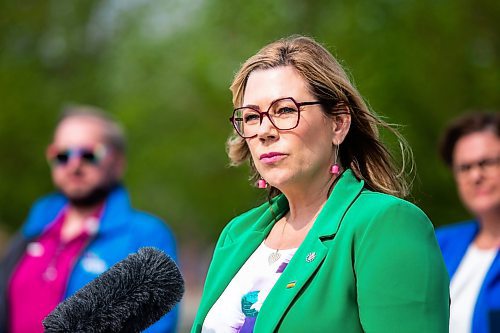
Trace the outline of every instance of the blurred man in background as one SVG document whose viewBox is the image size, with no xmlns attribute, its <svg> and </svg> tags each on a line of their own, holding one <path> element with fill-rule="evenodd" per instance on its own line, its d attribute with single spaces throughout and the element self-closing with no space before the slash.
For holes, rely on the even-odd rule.
<svg viewBox="0 0 500 333">
<path fill-rule="evenodd" d="M 144 246 L 155 246 L 176 259 L 176 247 L 173 234 L 159 218 L 131 208 L 127 192 L 121 183 L 125 167 L 125 140 L 121 127 L 102 111 L 94 107 L 79 106 L 66 110 L 56 128 L 52 142 L 47 149 L 46 156 L 51 166 L 52 181 L 59 192 L 41 198 L 33 206 L 22 228 L 14 237 L 0 268 L 0 332 L 25 333 L 43 332 L 42 320 L 62 301 L 117 262 Z M 174 332 L 177 324 L 177 310 L 176 308 L 147 330 L 147 332 Z"/>
<path fill-rule="evenodd" d="M 475 219 L 437 229 L 437 237 L 451 278 L 450 289 L 451 304 L 450 319 L 450 333 L 471 332 L 475 333 L 500 332 L 500 258 L 499 254 L 500 242 L 500 113 L 477 113 L 463 115 L 450 124 L 444 134 L 441 146 L 441 155 L 448 166 L 452 169 L 460 197 L 466 208 L 474 215 Z"/>
</svg>

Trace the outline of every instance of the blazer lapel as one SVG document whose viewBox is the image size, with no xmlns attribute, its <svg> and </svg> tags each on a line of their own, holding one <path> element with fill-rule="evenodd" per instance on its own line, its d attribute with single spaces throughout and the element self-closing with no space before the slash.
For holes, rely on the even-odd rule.
<svg viewBox="0 0 500 333">
<path fill-rule="evenodd" d="M 321 264 L 327 253 L 327 249 L 318 238 L 317 239 L 312 241 L 306 246 L 301 245 L 263 303 L 258 315 L 254 331 L 257 332 L 273 332 L 277 329 L 280 322 L 287 309 Z"/>
<path fill-rule="evenodd" d="M 250 256 L 264 240 L 269 233 L 274 223 L 274 216 L 267 205 L 267 210 L 258 217 L 252 214 L 243 218 L 254 220 L 250 223 L 255 226 L 252 230 L 236 231 L 231 231 L 228 235 L 224 245 L 218 248 L 210 265 L 210 269 L 206 278 L 204 296 L 207 301 L 200 305 L 198 312 L 204 318 L 210 309 L 220 296 L 236 274 Z M 288 204 L 284 196 L 279 196 L 272 206 L 275 213 L 279 219 L 288 209 Z"/>
<path fill-rule="evenodd" d="M 323 244 L 324 240 L 334 238 L 340 226 L 343 217 L 347 210 L 363 189 L 364 182 L 356 179 L 351 170 L 346 170 L 342 175 L 326 203 L 308 234 L 290 262 L 263 303 L 255 325 L 255 331 L 272 332 L 276 330 L 282 318 L 293 301 L 322 264 L 329 249 Z"/>
<path fill-rule="evenodd" d="M 262 232 L 257 232 L 250 232 L 239 242 L 224 246 L 217 251 L 217 256 L 214 257 L 210 267 L 210 271 L 205 283 L 205 288 L 207 291 L 205 296 L 207 301 L 205 303 L 207 309 L 199 309 L 199 311 L 204 311 L 207 313 L 219 297 L 247 259 L 255 250 L 263 240 L 266 235 Z"/>
</svg>

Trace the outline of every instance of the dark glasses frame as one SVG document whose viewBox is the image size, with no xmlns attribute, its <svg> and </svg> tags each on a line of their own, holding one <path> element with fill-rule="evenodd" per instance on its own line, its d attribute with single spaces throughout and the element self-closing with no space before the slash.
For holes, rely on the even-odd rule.
<svg viewBox="0 0 500 333">
<path fill-rule="evenodd" d="M 453 167 L 453 171 L 458 175 L 462 175 L 469 174 L 473 169 L 477 167 L 483 172 L 489 169 L 492 169 L 500 165 L 500 155 L 493 157 L 486 157 L 478 161 L 467 163 L 460 164 Z"/>
<path fill-rule="evenodd" d="M 235 108 L 232 115 L 229 119 L 233 126 L 239 136 L 245 139 L 253 138 L 257 136 L 257 134 L 250 136 L 245 136 L 239 132 L 238 127 L 236 123 L 237 120 L 243 120 L 236 117 L 236 112 L 245 109 L 251 109 L 258 113 L 260 118 L 260 126 L 265 116 L 267 116 L 271 123 L 276 129 L 281 130 L 291 130 L 295 128 L 299 125 L 300 121 L 300 114 L 302 106 L 313 105 L 321 105 L 324 103 L 319 101 L 314 101 L 298 102 L 292 97 L 284 97 L 272 101 L 269 106 L 266 112 L 260 111 L 258 107 L 252 106 L 246 106 Z M 285 128 L 280 128 L 273 122 L 272 118 L 269 114 L 271 109 L 274 104 L 284 100 L 290 100 L 296 105 L 298 114 L 297 115 L 297 122 L 294 126 Z"/>
</svg>

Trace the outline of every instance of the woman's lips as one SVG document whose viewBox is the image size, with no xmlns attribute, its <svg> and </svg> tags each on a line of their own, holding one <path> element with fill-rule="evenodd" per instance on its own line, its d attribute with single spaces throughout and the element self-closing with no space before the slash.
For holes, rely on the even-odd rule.
<svg viewBox="0 0 500 333">
<path fill-rule="evenodd" d="M 259 158 L 261 162 L 267 164 L 271 164 L 281 160 L 287 156 L 286 154 L 276 152 L 272 152 L 270 153 L 262 154 Z"/>
</svg>

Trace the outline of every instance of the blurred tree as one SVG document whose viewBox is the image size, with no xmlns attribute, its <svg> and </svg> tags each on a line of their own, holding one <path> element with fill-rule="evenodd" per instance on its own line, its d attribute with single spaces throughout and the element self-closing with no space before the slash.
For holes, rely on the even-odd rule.
<svg viewBox="0 0 500 333">
<path fill-rule="evenodd" d="M 196 237 L 205 242 L 212 242 L 230 218 L 262 201 L 263 194 L 248 184 L 246 168 L 229 168 L 224 145 L 231 128 L 227 120 L 232 109 L 229 87 L 233 74 L 244 60 L 270 41 L 295 33 L 310 35 L 324 43 L 349 69 L 359 89 L 376 112 L 399 124 L 414 150 L 417 163 L 417 176 L 413 197 L 438 226 L 468 216 L 457 200 L 451 176 L 438 159 L 435 146 L 445 122 L 467 109 L 481 107 L 498 108 L 500 104 L 500 30 L 496 19 L 500 16 L 500 3 L 493 0 L 412 0 L 306 1 L 290 0 L 234 1 L 210 0 L 170 1 L 144 0 L 70 1 L 40 0 L 17 3 L 2 1 L 0 7 L 0 152 L 3 157 L 0 166 L 0 226 L 11 231 L 20 226 L 33 199 L 52 189 L 43 153 L 61 107 L 68 103 L 94 103 L 112 112 L 126 127 L 129 140 L 129 168 L 126 180 L 136 205 L 156 213 L 169 221 L 180 238 Z"/>
</svg>

